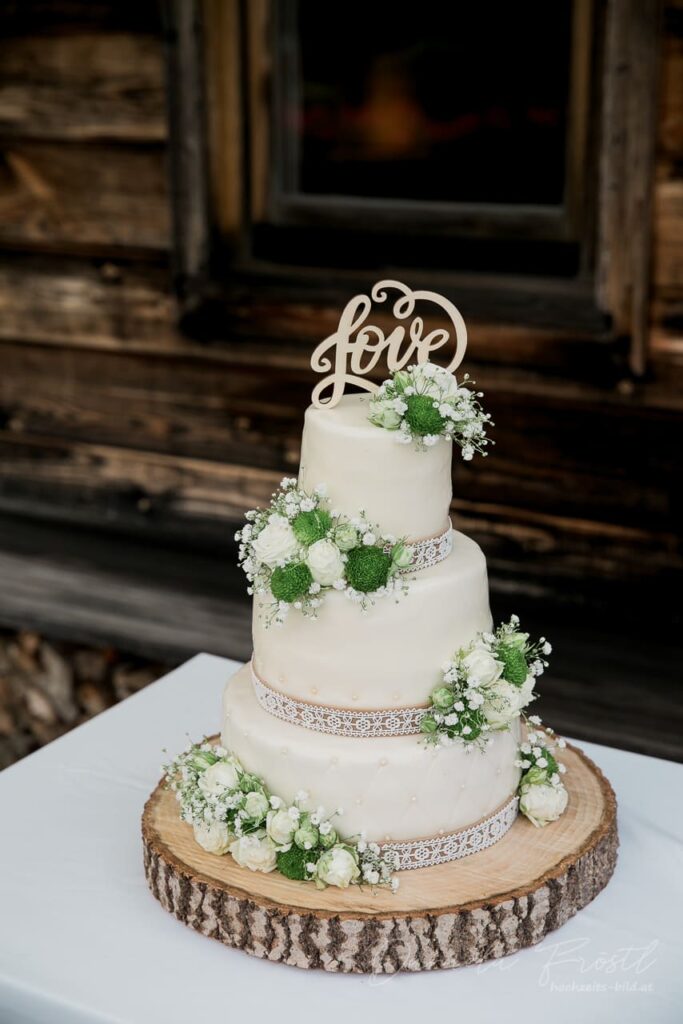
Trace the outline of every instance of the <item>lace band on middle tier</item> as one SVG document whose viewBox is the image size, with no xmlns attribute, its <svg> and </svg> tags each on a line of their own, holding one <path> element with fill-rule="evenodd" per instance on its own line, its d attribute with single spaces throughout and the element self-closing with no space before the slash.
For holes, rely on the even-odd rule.
<svg viewBox="0 0 683 1024">
<path fill-rule="evenodd" d="M 355 737 L 373 737 L 415 735 L 420 733 L 420 723 L 428 705 L 384 710 L 354 710 L 313 704 L 293 699 L 267 685 L 256 673 L 252 663 L 251 672 L 255 695 L 261 707 L 270 714 L 284 721 L 316 731 L 340 736 Z"/>
<path fill-rule="evenodd" d="M 451 553 L 453 545 L 453 529 L 450 519 L 447 528 L 441 534 L 413 542 L 409 541 L 408 546 L 413 550 L 413 559 L 411 565 L 401 572 L 408 574 L 418 570 L 425 569 L 437 564 L 446 558 Z"/>
</svg>

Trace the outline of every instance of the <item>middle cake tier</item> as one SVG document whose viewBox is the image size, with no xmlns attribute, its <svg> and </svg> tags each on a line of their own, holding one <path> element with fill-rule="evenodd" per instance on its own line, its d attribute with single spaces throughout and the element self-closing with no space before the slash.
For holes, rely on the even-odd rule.
<svg viewBox="0 0 683 1024">
<path fill-rule="evenodd" d="M 262 778 L 271 791 L 290 803 L 301 790 L 307 791 L 311 808 L 323 805 L 329 814 L 340 806 L 345 810 L 336 827 L 348 838 L 364 831 L 368 840 L 380 842 L 418 840 L 466 828 L 494 813 L 512 797 L 519 783 L 520 769 L 514 766 L 519 739 L 519 721 L 515 721 L 509 731 L 491 733 L 491 746 L 468 751 L 460 742 L 447 747 L 428 747 L 419 735 L 393 737 L 351 738 L 318 733 L 278 719 L 265 712 L 255 699 L 248 665 L 229 680 L 224 693 L 224 720 L 221 741 L 236 756 L 246 770 Z"/>
<path fill-rule="evenodd" d="M 283 625 L 268 625 L 268 599 L 257 596 L 254 602 L 253 633 L 255 673 L 266 685 L 298 701 L 352 709 L 391 709 L 425 704 L 433 687 L 439 682 L 441 666 L 461 647 L 473 640 L 478 632 L 492 629 L 485 557 L 477 544 L 462 533 L 454 532 L 452 553 L 445 560 L 410 577 L 408 594 L 399 598 L 382 597 L 366 611 L 337 591 L 327 594 L 315 621 L 292 609 Z"/>
</svg>

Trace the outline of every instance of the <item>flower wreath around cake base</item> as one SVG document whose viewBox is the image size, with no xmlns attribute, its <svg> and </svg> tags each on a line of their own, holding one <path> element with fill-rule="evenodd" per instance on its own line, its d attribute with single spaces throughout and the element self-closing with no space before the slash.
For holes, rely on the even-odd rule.
<svg viewBox="0 0 683 1024">
<path fill-rule="evenodd" d="M 469 462 L 476 452 L 486 455 L 486 447 L 493 442 L 485 436 L 487 427 L 493 425 L 490 415 L 485 413 L 479 401 L 484 393 L 473 391 L 469 375 L 465 374 L 460 385 L 452 373 L 429 361 L 396 372 L 382 384 L 369 403 L 369 419 L 374 425 L 393 431 L 398 442 L 414 445 L 420 451 L 437 443 L 440 438 L 450 439 L 459 446 L 464 460 Z"/>
<path fill-rule="evenodd" d="M 399 865 L 399 855 L 391 849 L 383 851 L 378 844 L 366 842 L 362 836 L 349 840 L 342 839 L 332 821 L 344 813 L 340 807 L 331 815 L 322 807 L 307 811 L 308 793 L 299 791 L 291 805 L 270 792 L 260 778 L 246 771 L 237 759 L 224 748 L 205 741 L 191 746 L 163 768 L 167 786 L 174 791 L 180 806 L 180 818 L 192 826 L 196 841 L 206 852 L 219 855 L 230 853 L 239 865 L 254 871 L 269 872 L 277 870 L 290 879 L 314 882 L 319 889 L 330 885 L 345 888 L 352 884 L 378 885 L 398 889 L 398 881 L 393 875 Z"/>
<path fill-rule="evenodd" d="M 328 508 L 324 484 L 310 494 L 298 488 L 296 478 L 284 478 L 267 509 L 248 511 L 246 525 L 234 535 L 239 545 L 238 560 L 250 583 L 248 593 L 272 596 L 270 620 L 282 624 L 291 607 L 314 618 L 326 594 L 333 590 L 341 592 L 365 609 L 378 597 L 390 595 L 399 596 L 407 590 L 406 572 L 435 564 L 448 555 L 452 546 L 451 524 L 440 536 L 410 543 L 386 533 L 368 521 L 363 511 L 355 518 L 347 518 L 337 510 Z"/>
</svg>

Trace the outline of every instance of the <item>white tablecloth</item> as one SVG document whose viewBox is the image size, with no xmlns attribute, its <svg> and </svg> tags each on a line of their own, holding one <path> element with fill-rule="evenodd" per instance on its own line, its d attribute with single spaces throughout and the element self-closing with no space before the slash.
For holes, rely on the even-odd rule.
<svg viewBox="0 0 683 1024">
<path fill-rule="evenodd" d="M 238 666 L 222 659 L 202 654 L 146 690 L 0 774 L 0 1024 L 67 1024 L 96 1021 L 157 1024 L 270 1020 L 278 1024 L 316 1020 L 329 1024 L 345 1021 L 475 1021 L 576 1022 L 670 1022 L 683 1020 L 683 878 L 682 766 L 590 744 L 582 745 L 612 780 L 619 802 L 620 858 L 613 880 L 590 906 L 535 948 L 486 965 L 424 974 L 366 977 L 309 972 L 257 960 L 199 935 L 174 920 L 148 892 L 143 874 L 139 823 L 144 801 L 159 778 L 163 747 L 175 754 L 187 741 L 218 730 L 221 686 Z"/>
</svg>

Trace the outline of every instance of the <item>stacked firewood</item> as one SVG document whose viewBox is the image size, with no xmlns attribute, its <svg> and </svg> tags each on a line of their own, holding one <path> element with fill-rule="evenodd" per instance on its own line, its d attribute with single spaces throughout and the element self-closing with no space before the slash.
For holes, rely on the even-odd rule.
<svg viewBox="0 0 683 1024">
<path fill-rule="evenodd" d="M 111 648 L 95 648 L 47 640 L 34 632 L 24 631 L 17 633 L 0 633 L 0 770 L 142 688 L 168 671 L 168 665 L 127 656 Z"/>
</svg>

